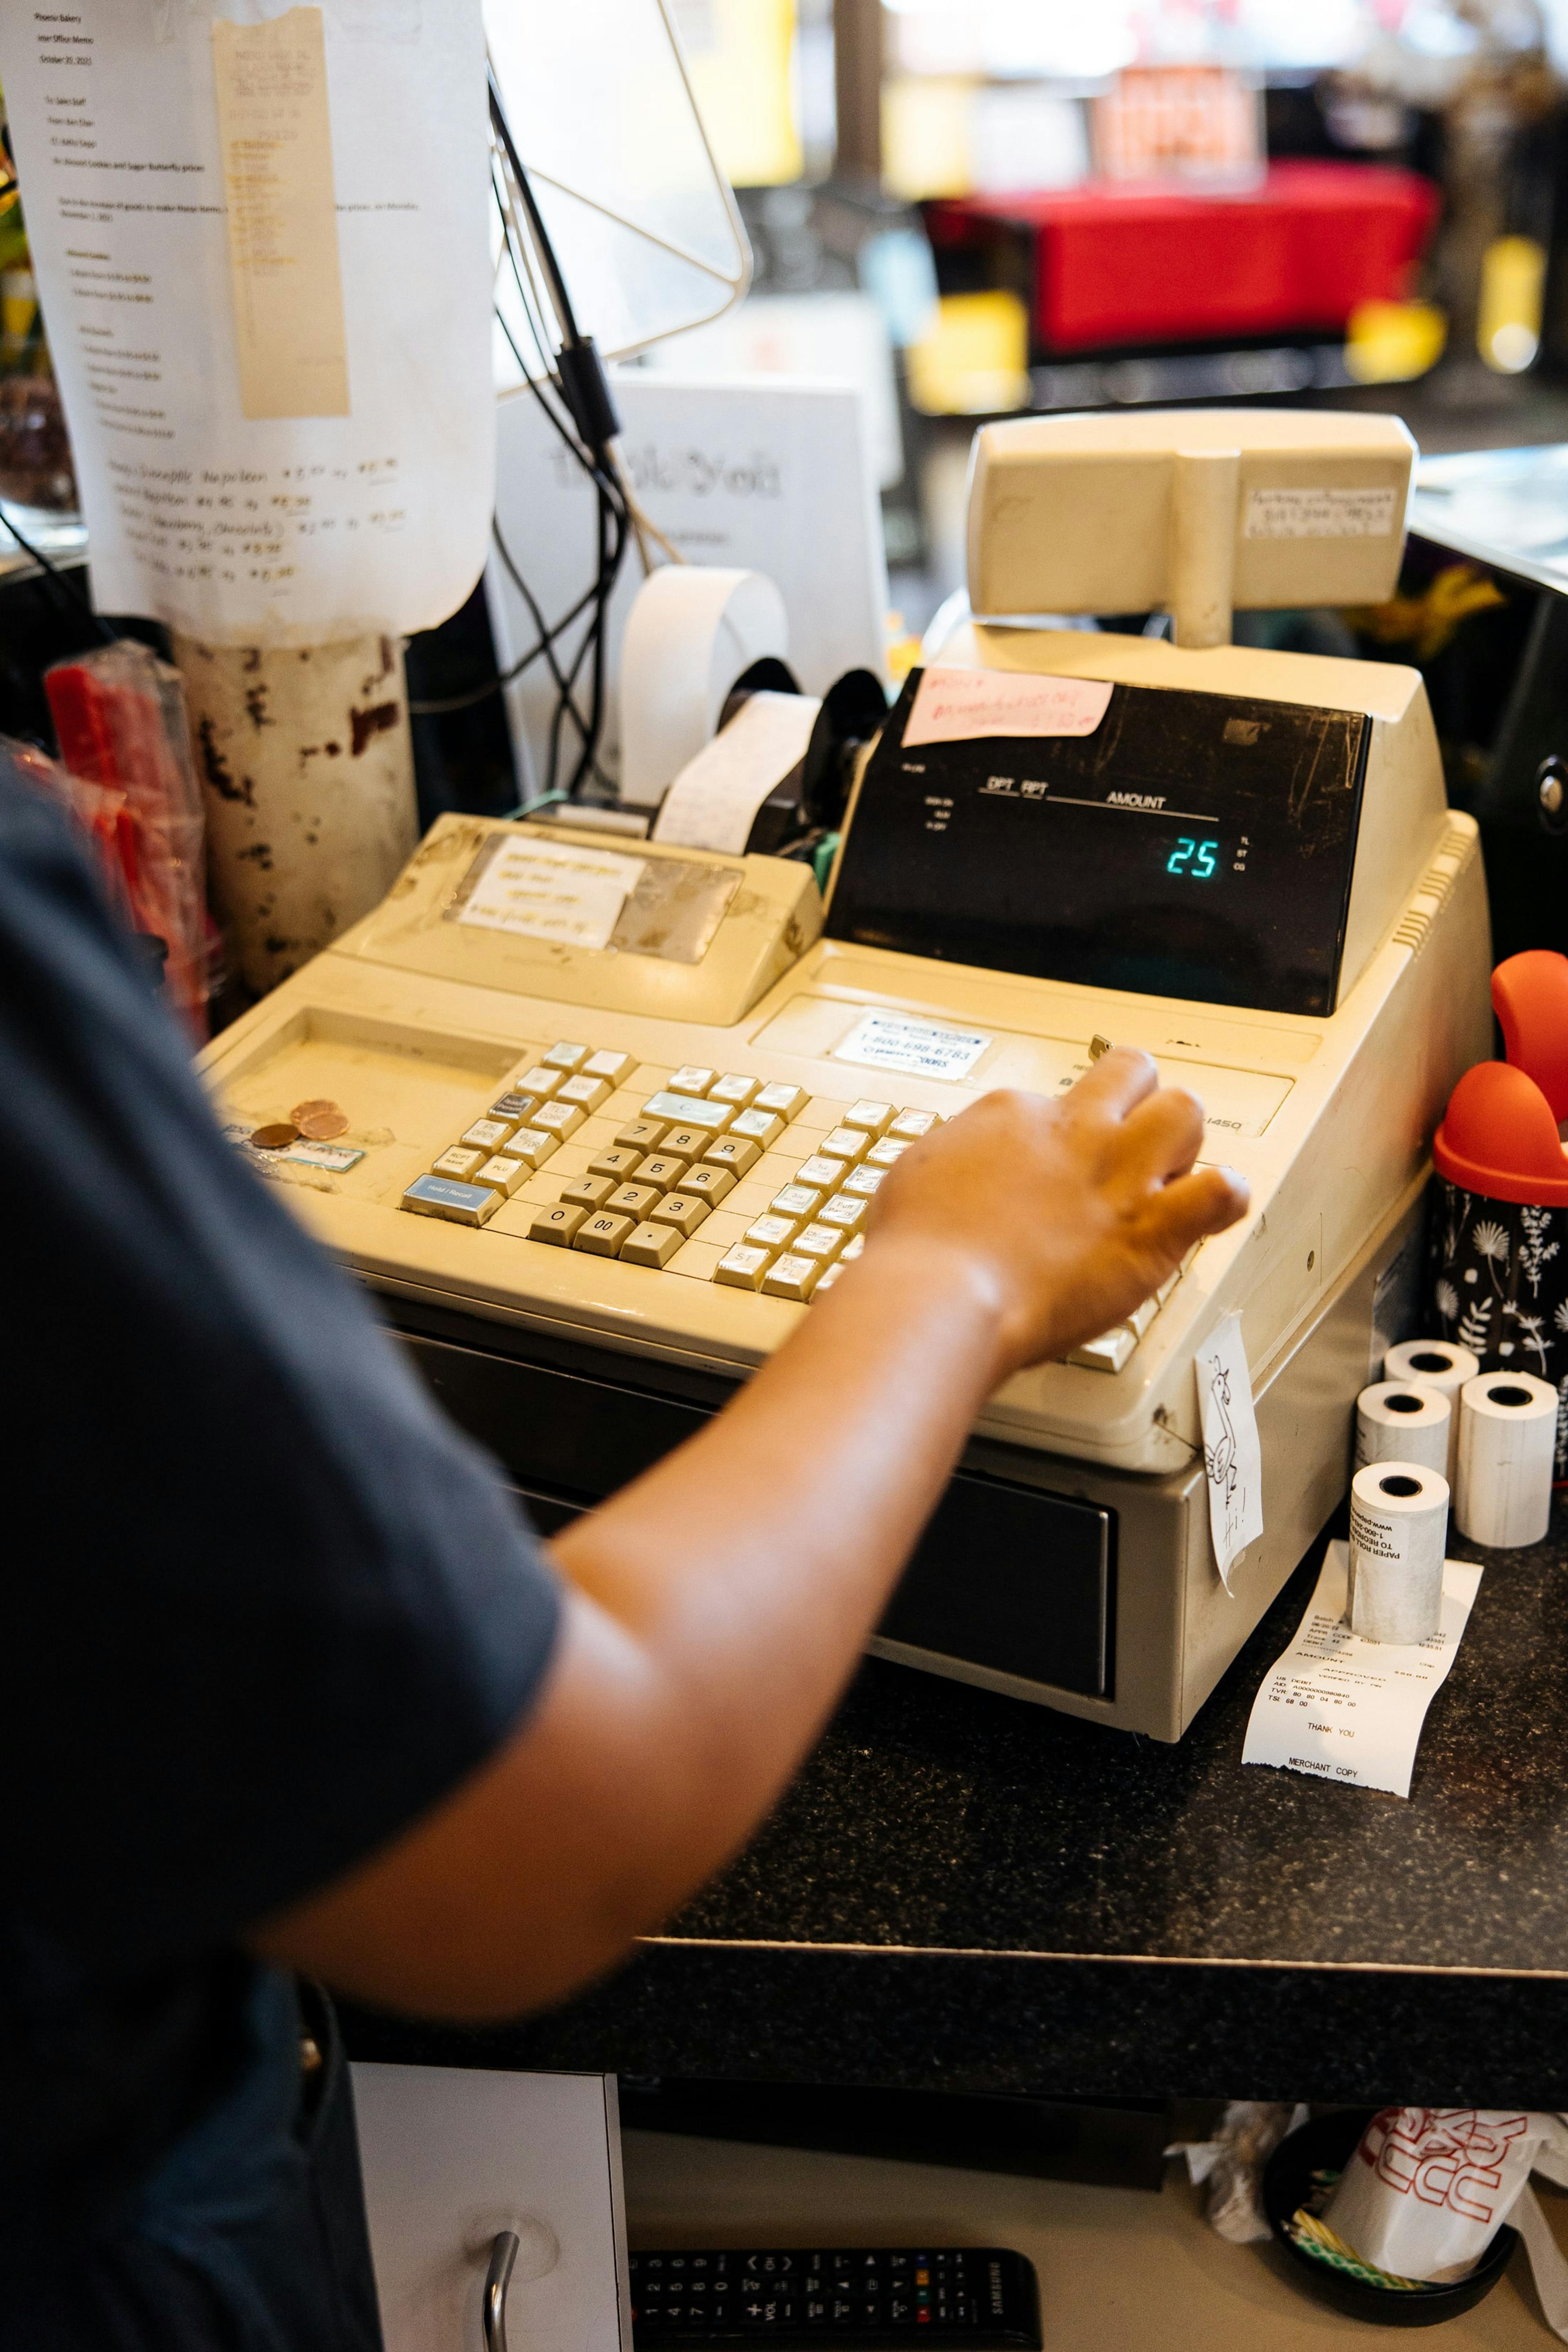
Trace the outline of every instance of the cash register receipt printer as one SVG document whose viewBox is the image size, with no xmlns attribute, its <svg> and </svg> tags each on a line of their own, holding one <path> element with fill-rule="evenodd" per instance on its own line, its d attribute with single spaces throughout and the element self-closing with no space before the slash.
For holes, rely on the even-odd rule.
<svg viewBox="0 0 1568 2352">
<path fill-rule="evenodd" d="M 868 1204 L 898 1153 L 993 1085 L 1065 1090 L 1102 1040 L 1139 1045 L 1204 1099 L 1214 1151 L 1249 1180 L 1250 1219 L 1205 1244 L 1157 1302 L 1070 1359 L 1015 1375 L 992 1399 L 872 1646 L 884 1655 L 1167 1740 L 1178 1738 L 1343 1493 L 1350 1406 L 1404 1311 L 1432 1129 L 1457 1076 L 1489 1050 L 1487 914 L 1475 825 L 1447 807 L 1423 682 L 1410 668 L 1230 646 L 1229 603 L 1358 602 L 1393 592 L 1412 447 L 1392 419 L 1228 414 L 1032 421 L 979 435 L 971 492 L 971 596 L 1013 613 L 1172 604 L 1184 644 L 987 622 L 966 624 L 939 652 L 942 667 L 1106 682 L 1110 702 L 1091 733 L 904 743 L 921 675 L 911 677 L 858 779 L 826 908 L 805 865 L 646 845 L 606 859 L 602 835 L 454 816 L 440 819 L 382 905 L 216 1042 L 207 1071 L 238 1142 L 287 1184 L 306 1222 L 368 1282 L 451 1408 L 493 1448 L 547 1526 L 593 1504 L 684 1436 L 775 1346 L 859 1249 Z M 1230 1310 L 1239 1310 L 1263 1440 L 1265 1529 L 1223 1589 L 1213 1563 L 1193 1349 Z M 563 874 L 605 917 L 587 944 L 509 913 L 496 877 L 553 887 Z M 340 1102 L 351 1124 L 338 1144 L 262 1155 L 247 1139 L 306 1095 Z"/>
</svg>

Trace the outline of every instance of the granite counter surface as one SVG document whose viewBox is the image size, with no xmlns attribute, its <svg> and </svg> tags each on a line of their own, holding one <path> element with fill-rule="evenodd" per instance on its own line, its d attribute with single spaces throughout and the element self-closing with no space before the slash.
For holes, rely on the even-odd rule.
<svg viewBox="0 0 1568 2352">
<path fill-rule="evenodd" d="M 1200 2094 L 1568 2106 L 1568 1512 L 1558 1510 L 1549 1541 L 1530 1551 L 1486 1554 L 1454 1538 L 1452 1554 L 1486 1566 L 1461 1652 L 1428 1713 L 1409 1801 L 1240 1763 L 1247 1720 L 1260 1679 L 1299 1623 L 1316 1575 L 1316 1550 L 1287 1586 L 1181 1744 L 1168 1747 L 885 1664 L 864 1664 L 818 1748 L 748 1851 L 615 1978 L 558 2012 L 514 2028 L 458 2036 L 356 2018 L 355 2047 L 460 2063 L 587 2066 L 638 2073 L 1012 2091 L 1053 2098 Z"/>
</svg>

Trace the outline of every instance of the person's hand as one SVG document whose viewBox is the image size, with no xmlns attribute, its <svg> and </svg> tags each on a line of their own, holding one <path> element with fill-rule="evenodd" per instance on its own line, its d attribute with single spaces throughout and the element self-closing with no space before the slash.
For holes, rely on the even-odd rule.
<svg viewBox="0 0 1568 2352">
<path fill-rule="evenodd" d="M 1232 1170 L 1193 1167 L 1204 1131 L 1202 1105 L 1187 1091 L 1159 1088 L 1155 1064 L 1142 1052 L 1120 1048 L 1106 1054 L 1068 1095 L 1054 1100 L 1017 1091 L 994 1091 L 901 1156 L 874 1198 L 867 1232 L 872 1247 L 893 1242 L 927 1254 L 983 1287 L 993 1302 L 998 1327 L 999 1375 L 1065 1352 L 1124 1319 L 1173 1272 L 1194 1242 L 1228 1227 L 1247 1211 L 1249 1188 Z"/>
</svg>

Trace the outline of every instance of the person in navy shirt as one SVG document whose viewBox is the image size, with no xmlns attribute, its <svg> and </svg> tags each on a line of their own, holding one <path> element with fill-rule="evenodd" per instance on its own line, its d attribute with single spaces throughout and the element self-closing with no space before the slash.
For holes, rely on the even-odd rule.
<svg viewBox="0 0 1568 2352">
<path fill-rule="evenodd" d="M 447 1422 L 361 1297 L 224 1140 L 136 943 L 119 930 L 67 821 L 0 755 L 0 1173 L 6 1251 L 0 1399 L 10 1538 L 0 1588 L 0 2347 L 65 2352 L 373 2352 L 379 2340 L 342 2060 L 319 1981 L 395 2009 L 449 2019 L 500 2018 L 555 2000 L 615 1963 L 732 1853 L 774 1801 L 834 1706 L 988 1393 L 1014 1369 L 1065 1350 L 1125 1316 L 1247 1198 L 1226 1171 L 1193 1170 L 1202 1115 L 1137 1053 L 1112 1053 L 1063 1101 L 994 1093 L 903 1157 L 877 1197 L 866 1253 L 703 1433 L 547 1546 L 531 1531 L 493 1464 Z"/>
</svg>

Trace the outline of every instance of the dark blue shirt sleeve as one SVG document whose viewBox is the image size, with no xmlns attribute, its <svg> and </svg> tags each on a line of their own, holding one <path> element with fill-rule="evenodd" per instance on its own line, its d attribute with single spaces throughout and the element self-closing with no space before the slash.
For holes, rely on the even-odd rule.
<svg viewBox="0 0 1568 2352">
<path fill-rule="evenodd" d="M 172 1020 L 153 999 L 131 943 L 118 933 L 66 824 L 0 756 L 0 1228 L 5 1252 L 0 1384 L 7 1538 L 0 1577 L 0 1856 L 7 1907 L 117 1972 L 203 1947 L 322 1885 L 384 1843 L 478 1768 L 526 1713 L 548 1663 L 560 1615 L 556 1580 L 497 1471 L 439 1412 L 355 1289 L 221 1138 Z"/>
</svg>

